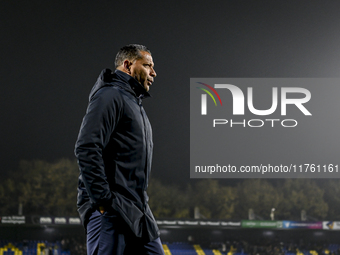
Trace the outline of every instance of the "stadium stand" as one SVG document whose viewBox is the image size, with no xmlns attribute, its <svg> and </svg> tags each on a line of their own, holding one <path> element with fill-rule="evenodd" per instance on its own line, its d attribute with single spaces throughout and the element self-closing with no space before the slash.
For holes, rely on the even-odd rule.
<svg viewBox="0 0 340 255">
<path fill-rule="evenodd" d="M 204 247 L 202 249 L 201 245 L 193 245 L 186 243 L 179 242 L 177 243 L 168 243 L 162 244 L 166 255 L 340 255 L 339 244 L 319 245 L 312 244 L 304 245 L 299 245 L 292 243 L 284 244 L 282 243 L 278 244 L 270 243 L 262 244 L 250 245 L 246 248 L 243 244 L 239 243 L 233 243 L 226 251 L 222 251 L 217 249 L 212 249 Z"/>
<path fill-rule="evenodd" d="M 70 251 L 66 251 L 61 249 L 61 245 L 60 242 L 52 243 L 51 243 L 44 241 L 32 241 L 16 242 L 0 241 L 0 255 L 71 255 Z"/>
<path fill-rule="evenodd" d="M 164 252 L 165 250 L 165 255 L 224 255 L 219 250 L 215 249 L 212 249 L 202 248 L 199 244 L 193 245 L 186 243 L 179 242 L 177 243 L 167 244 L 163 244 Z"/>
<path fill-rule="evenodd" d="M 340 246 L 337 244 L 317 244 L 313 243 L 305 244 L 285 243 L 287 244 L 270 242 L 268 243 L 259 243 L 251 245 L 241 242 L 234 242 L 228 246 L 226 250 L 208 247 L 196 244 L 191 244 L 184 242 L 177 242 L 173 243 L 164 243 L 163 247 L 166 255 L 340 255 Z M 86 250 L 78 251 L 63 250 L 61 242 L 34 241 L 15 242 L 5 241 L 0 241 L 0 255 L 82 255 L 86 254 Z M 222 243 L 219 243 L 220 247 L 224 247 Z M 210 245 L 216 247 L 216 243 Z"/>
</svg>

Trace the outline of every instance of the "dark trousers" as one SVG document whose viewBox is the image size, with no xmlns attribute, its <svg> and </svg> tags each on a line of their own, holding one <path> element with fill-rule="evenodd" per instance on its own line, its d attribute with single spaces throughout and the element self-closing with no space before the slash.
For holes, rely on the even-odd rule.
<svg viewBox="0 0 340 255">
<path fill-rule="evenodd" d="M 141 239 L 136 237 L 131 233 L 128 232 L 127 227 L 123 225 L 122 220 L 118 216 L 111 212 L 106 212 L 102 214 L 98 211 L 94 211 L 90 217 L 87 226 L 87 254 L 90 255 L 152 255 L 164 255 L 164 253 L 161 242 L 159 238 L 148 243 L 144 243 Z"/>
</svg>

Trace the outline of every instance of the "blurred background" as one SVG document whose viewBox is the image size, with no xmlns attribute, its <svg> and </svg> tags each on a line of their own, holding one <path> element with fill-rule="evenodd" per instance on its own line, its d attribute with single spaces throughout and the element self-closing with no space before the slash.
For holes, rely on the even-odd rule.
<svg viewBox="0 0 340 255">
<path fill-rule="evenodd" d="M 0 4 L 1 59 L 0 78 L 0 130 L 1 134 L 0 155 L 0 254 L 24 253 L 29 254 L 85 254 L 85 234 L 79 222 L 75 204 L 78 169 L 73 153 L 74 145 L 88 101 L 88 95 L 101 70 L 105 68 L 113 68 L 114 57 L 119 48 L 130 43 L 144 44 L 152 51 L 157 76 L 150 90 L 153 97 L 142 102 L 153 127 L 154 146 L 153 167 L 149 190 L 150 206 L 159 223 L 166 254 L 179 254 L 183 251 L 192 254 L 242 254 L 337 253 L 339 243 L 335 229 L 340 218 L 340 184 L 338 179 L 241 179 L 197 180 L 189 178 L 189 81 L 195 77 L 301 77 L 316 78 L 339 77 L 340 59 L 339 45 L 340 1 L 285 1 L 272 0 L 254 1 L 235 0 L 219 1 L 115 1 L 109 0 L 87 1 L 12 1 L 2 0 Z M 284 221 L 312 223 L 291 229 L 285 228 Z M 255 222 L 250 229 L 249 220 Z"/>
</svg>

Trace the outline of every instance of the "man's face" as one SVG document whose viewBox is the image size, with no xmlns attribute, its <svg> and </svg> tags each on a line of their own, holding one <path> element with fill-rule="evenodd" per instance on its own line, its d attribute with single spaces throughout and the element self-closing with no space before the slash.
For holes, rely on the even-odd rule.
<svg viewBox="0 0 340 255">
<path fill-rule="evenodd" d="M 131 76 L 135 78 L 144 87 L 146 91 L 149 91 L 149 86 L 152 85 L 153 81 L 154 81 L 154 77 L 156 77 L 156 73 L 154 69 L 154 65 L 153 60 L 151 55 L 147 52 L 141 51 L 142 58 L 135 60 L 132 64 L 130 68 Z"/>
</svg>

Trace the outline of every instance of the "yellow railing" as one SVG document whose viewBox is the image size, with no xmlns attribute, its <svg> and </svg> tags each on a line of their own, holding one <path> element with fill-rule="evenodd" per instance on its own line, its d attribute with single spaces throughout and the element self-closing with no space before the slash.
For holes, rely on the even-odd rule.
<svg viewBox="0 0 340 255">
<path fill-rule="evenodd" d="M 5 253 L 3 252 L 13 251 L 14 253 L 14 255 L 21 255 L 24 253 L 20 250 L 18 250 L 20 249 L 16 247 L 12 244 L 10 243 L 6 245 L 2 248 L 0 248 L 0 255 L 2 255 Z"/>
<path fill-rule="evenodd" d="M 214 249 L 213 252 L 214 255 L 222 255 L 222 253 L 218 250 Z"/>
<path fill-rule="evenodd" d="M 199 246 L 201 245 L 193 245 L 193 246 L 195 249 L 197 253 L 197 255 L 205 255 L 205 254 L 201 247 Z"/>
<path fill-rule="evenodd" d="M 170 250 L 168 246 L 165 244 L 163 244 L 163 248 L 165 255 L 172 255 Z"/>
<path fill-rule="evenodd" d="M 228 251 L 227 255 L 233 255 L 235 253 L 237 249 L 235 248 L 231 245 L 229 252 Z"/>
</svg>

